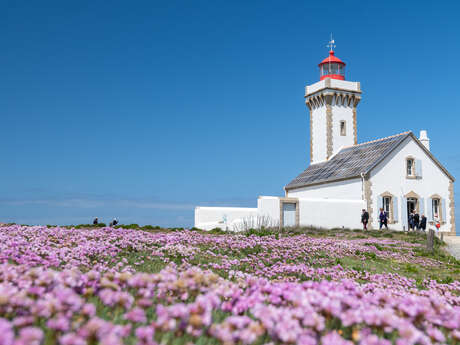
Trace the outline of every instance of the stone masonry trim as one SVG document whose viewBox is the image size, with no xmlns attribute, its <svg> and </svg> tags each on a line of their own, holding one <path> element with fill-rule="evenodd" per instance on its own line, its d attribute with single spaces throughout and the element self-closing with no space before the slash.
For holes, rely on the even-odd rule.
<svg viewBox="0 0 460 345">
<path fill-rule="evenodd" d="M 311 107 L 310 108 L 310 162 L 313 162 L 313 113 Z"/>
<path fill-rule="evenodd" d="M 365 177 L 364 183 L 364 187 L 365 191 L 364 193 L 367 204 L 367 211 L 369 214 L 369 218 L 368 229 L 371 230 L 373 229 L 372 222 L 373 224 L 373 215 L 372 196 L 372 184 L 369 178 L 370 177 Z"/>
<path fill-rule="evenodd" d="M 332 109 L 330 104 L 326 104 L 326 120 L 327 122 L 326 127 L 327 149 L 326 159 L 328 159 L 332 156 L 333 152 L 333 145 L 332 116 Z"/>
<path fill-rule="evenodd" d="M 280 201 L 280 228 L 284 228 L 284 214 L 283 205 L 286 203 L 292 203 L 296 204 L 296 210 L 295 219 L 296 225 L 298 228 L 299 224 L 300 216 L 299 203 L 299 199 L 297 198 L 293 198 L 285 197 L 279 199 Z"/>
<path fill-rule="evenodd" d="M 450 220 L 451 230 L 449 234 L 455 236 L 456 234 L 455 215 L 455 210 L 454 191 L 454 185 L 452 181 L 450 181 L 448 191 L 449 189 L 449 202 Z"/>
<path fill-rule="evenodd" d="M 357 111 L 356 107 L 353 107 L 353 129 L 354 141 L 354 145 L 357 145 Z"/>
</svg>

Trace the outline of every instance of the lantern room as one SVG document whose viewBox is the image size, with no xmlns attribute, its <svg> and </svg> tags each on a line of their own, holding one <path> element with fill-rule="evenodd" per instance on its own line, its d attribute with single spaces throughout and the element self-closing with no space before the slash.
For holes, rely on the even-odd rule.
<svg viewBox="0 0 460 345">
<path fill-rule="evenodd" d="M 318 65 L 320 69 L 320 80 L 327 78 L 329 78 L 341 80 L 345 80 L 345 63 L 335 56 L 333 50 L 330 50 L 328 58 L 326 58 Z"/>
</svg>

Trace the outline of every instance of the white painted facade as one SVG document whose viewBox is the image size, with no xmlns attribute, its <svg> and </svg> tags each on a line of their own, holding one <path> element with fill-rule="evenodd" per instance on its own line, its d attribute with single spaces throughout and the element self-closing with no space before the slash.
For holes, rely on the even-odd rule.
<svg viewBox="0 0 460 345">
<path fill-rule="evenodd" d="M 361 227 L 360 220 L 360 213 L 363 208 L 365 208 L 365 201 L 358 199 L 326 199 L 320 198 L 316 199 L 310 198 L 299 198 L 299 207 L 300 211 L 299 224 L 301 226 L 310 226 L 329 229 L 334 228 L 340 228 L 355 229 Z"/>
<path fill-rule="evenodd" d="M 326 109 L 325 105 L 312 108 L 311 113 L 311 119 L 312 127 L 310 132 L 312 140 L 312 162 L 318 162 L 326 160 L 327 156 L 327 145 L 321 145 L 315 143 L 317 142 L 326 142 L 327 138 L 327 124 Z"/>
<path fill-rule="evenodd" d="M 334 97 L 332 103 L 332 132 L 333 154 L 338 152 L 341 148 L 354 145 L 354 141 L 353 112 L 353 106 L 345 105 L 340 102 L 340 96 L 338 103 L 336 97 Z M 344 127 L 345 135 L 341 134 L 341 130 L 342 122 Z"/>
<path fill-rule="evenodd" d="M 370 214 L 370 227 L 378 228 L 379 209 L 383 206 L 384 197 L 389 201 L 390 221 L 389 228 L 396 230 L 407 230 L 407 201 L 416 203 L 419 213 L 427 215 L 429 228 L 435 224 L 429 221 L 433 220 L 432 199 L 438 200 L 441 225 L 440 231 L 455 235 L 455 227 L 453 195 L 453 178 L 429 152 L 430 144 L 426 131 L 422 131 L 419 140 L 411 133 L 390 152 L 386 152 L 381 161 L 359 176 L 347 177 L 337 180 L 320 181 L 285 189 L 285 197 L 259 196 L 256 208 L 208 207 L 196 207 L 195 212 L 195 226 L 207 230 L 218 227 L 232 231 L 240 231 L 247 227 L 296 225 L 326 228 L 361 228 L 361 209 L 367 209 Z M 357 147 L 357 129 L 356 108 L 361 98 L 360 83 L 327 78 L 306 87 L 305 101 L 310 111 L 310 131 L 311 139 L 310 166 L 330 160 L 345 147 L 354 151 Z M 407 158 L 413 159 L 414 174 L 409 177 L 407 173 Z M 345 124 L 345 132 L 340 126 L 342 120 Z"/>
<path fill-rule="evenodd" d="M 372 170 L 370 174 L 370 178 L 372 194 L 373 214 L 373 227 L 378 229 L 378 211 L 382 204 L 382 194 L 391 194 L 393 199 L 393 210 L 396 219 L 394 223 L 389 225 L 392 229 L 403 230 L 408 228 L 406 211 L 407 195 L 412 193 L 417 195 L 418 208 L 420 215 L 425 214 L 430 222 L 433 218 L 432 205 L 431 198 L 435 195 L 440 197 L 441 205 L 440 209 L 441 217 L 441 226 L 440 231 L 446 232 L 450 232 L 451 228 L 451 219 L 449 205 L 449 185 L 451 180 L 427 154 L 416 141 L 409 137 L 402 144 L 399 149 L 389 155 Z M 412 158 L 419 163 L 415 173 L 416 179 L 407 177 L 406 168 L 406 158 Z M 394 209 L 396 205 L 397 209 L 395 213 Z"/>
</svg>

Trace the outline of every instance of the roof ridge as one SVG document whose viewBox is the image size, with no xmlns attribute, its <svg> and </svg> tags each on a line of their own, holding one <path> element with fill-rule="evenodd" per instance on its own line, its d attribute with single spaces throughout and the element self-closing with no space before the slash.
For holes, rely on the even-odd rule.
<svg viewBox="0 0 460 345">
<path fill-rule="evenodd" d="M 360 146 L 363 145 L 377 142 L 389 139 L 400 136 L 409 134 L 412 131 L 406 131 L 401 133 L 389 136 L 386 137 L 373 140 L 357 144 L 343 147 L 343 149 Z"/>
</svg>

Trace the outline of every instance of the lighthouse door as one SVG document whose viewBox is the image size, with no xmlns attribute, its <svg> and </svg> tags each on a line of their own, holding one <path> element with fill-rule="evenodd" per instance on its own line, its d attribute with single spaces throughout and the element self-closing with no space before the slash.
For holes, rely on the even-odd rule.
<svg viewBox="0 0 460 345">
<path fill-rule="evenodd" d="M 283 203 L 283 226 L 286 227 L 292 227 L 296 225 L 296 204 L 294 203 Z"/>
</svg>

